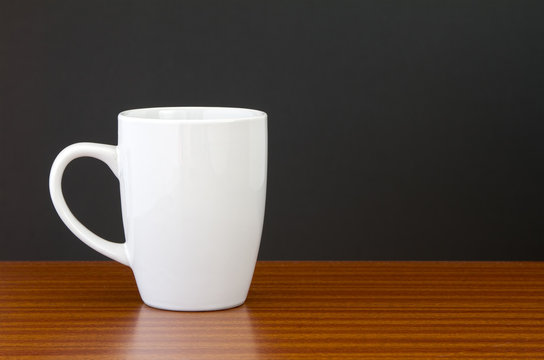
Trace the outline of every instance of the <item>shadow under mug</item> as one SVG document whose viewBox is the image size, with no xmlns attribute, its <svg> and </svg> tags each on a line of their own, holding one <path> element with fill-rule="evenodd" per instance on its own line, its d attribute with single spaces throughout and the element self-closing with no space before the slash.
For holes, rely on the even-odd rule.
<svg viewBox="0 0 544 360">
<path fill-rule="evenodd" d="M 132 268 L 141 297 L 148 306 L 169 310 L 196 311 L 225 309 L 240 305 L 245 301 L 251 282 L 260 244 L 265 208 L 267 172 L 267 115 L 261 111 L 238 108 L 200 107 L 170 107 L 127 110 L 118 115 L 118 146 L 90 143 L 77 143 L 67 147 L 59 153 L 52 166 L 49 182 L 52 201 L 61 219 L 76 236 L 96 251 Z M 119 180 L 123 223 L 126 237 L 125 243 L 114 243 L 101 238 L 89 230 L 74 217 L 64 199 L 61 185 L 64 168 L 77 157 L 93 157 L 106 163 Z"/>
</svg>

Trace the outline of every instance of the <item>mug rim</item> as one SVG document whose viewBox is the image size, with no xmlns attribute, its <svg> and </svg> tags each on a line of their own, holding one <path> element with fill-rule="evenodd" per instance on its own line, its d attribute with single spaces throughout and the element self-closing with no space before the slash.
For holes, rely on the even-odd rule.
<svg viewBox="0 0 544 360">
<path fill-rule="evenodd" d="M 267 119 L 267 114 L 260 110 L 237 107 L 205 106 L 170 106 L 168 107 L 158 107 L 140 108 L 125 110 L 118 114 L 118 119 L 122 120 L 146 122 L 185 123 L 208 123 L 246 121 L 250 120 Z M 171 114 L 172 112 L 181 111 L 198 111 L 211 110 L 217 112 L 230 113 L 230 116 L 213 116 L 206 118 L 194 118 L 188 117 L 182 118 Z M 161 117 L 161 113 L 166 113 L 167 117 Z"/>
</svg>

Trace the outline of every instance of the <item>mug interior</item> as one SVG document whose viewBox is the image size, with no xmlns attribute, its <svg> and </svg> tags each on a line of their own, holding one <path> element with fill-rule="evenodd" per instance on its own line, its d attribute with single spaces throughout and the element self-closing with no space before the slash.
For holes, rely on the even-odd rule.
<svg viewBox="0 0 544 360">
<path fill-rule="evenodd" d="M 131 118 L 158 120 L 241 120 L 255 118 L 260 118 L 266 115 L 263 111 L 241 108 L 217 107 L 161 107 L 159 108 L 151 108 L 127 110 L 120 113 L 120 116 Z"/>
</svg>

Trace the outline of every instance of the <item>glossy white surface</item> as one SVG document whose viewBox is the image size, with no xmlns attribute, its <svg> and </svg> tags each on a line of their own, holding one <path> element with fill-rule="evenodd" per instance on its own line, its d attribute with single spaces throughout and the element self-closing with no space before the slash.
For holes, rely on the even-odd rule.
<svg viewBox="0 0 544 360">
<path fill-rule="evenodd" d="M 260 243 L 264 214 L 267 168 L 267 115 L 257 110 L 225 108 L 157 108 L 125 111 L 119 115 L 119 146 L 84 143 L 71 145 L 61 152 L 53 164 L 50 179 L 51 198 L 61 218 L 76 236 L 96 250 L 132 268 L 143 300 L 147 305 L 170 310 L 212 310 L 232 307 L 244 303 L 250 285 Z M 60 183 L 65 166 L 72 160 L 81 156 L 92 156 L 104 161 L 119 178 L 126 240 L 125 244 L 115 244 L 100 238 L 84 227 L 70 212 L 62 195 Z"/>
</svg>

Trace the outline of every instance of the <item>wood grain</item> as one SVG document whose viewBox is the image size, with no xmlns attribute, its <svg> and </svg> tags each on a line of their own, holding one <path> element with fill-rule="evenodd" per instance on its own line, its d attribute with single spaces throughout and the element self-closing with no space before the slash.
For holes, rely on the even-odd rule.
<svg viewBox="0 0 544 360">
<path fill-rule="evenodd" d="M 370 262 L 259 262 L 249 296 L 244 306 L 225 311 L 190 313 L 167 312 L 150 308 L 141 303 L 130 269 L 111 262 L 0 262 L 0 358 L 81 359 L 421 359 L 544 359 L 544 263 Z"/>
</svg>

